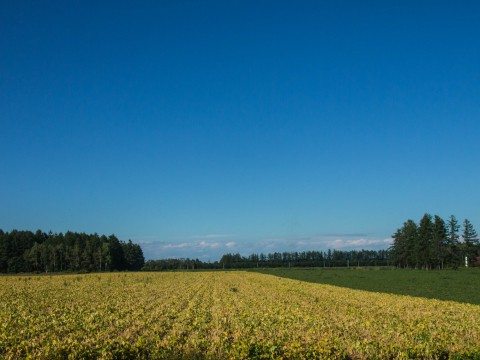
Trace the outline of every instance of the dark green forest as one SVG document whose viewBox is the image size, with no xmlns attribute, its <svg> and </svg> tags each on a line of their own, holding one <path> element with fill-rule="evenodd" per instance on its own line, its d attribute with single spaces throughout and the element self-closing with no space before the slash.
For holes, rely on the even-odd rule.
<svg viewBox="0 0 480 360">
<path fill-rule="evenodd" d="M 143 252 L 140 246 L 129 241 L 127 242 L 121 241 L 114 235 L 107 236 L 103 235 L 71 232 L 61 233 L 46 233 L 39 230 L 35 232 L 14 230 L 10 232 L 5 232 L 0 229 L 0 272 L 5 273 L 36 272 L 76 272 L 138 270 L 142 268 L 145 262 Z"/>
<path fill-rule="evenodd" d="M 393 236 L 393 244 L 390 250 L 390 257 L 393 265 L 402 268 L 431 269 L 457 268 L 460 266 L 465 266 L 465 259 L 466 257 L 468 266 L 479 266 L 478 258 L 480 255 L 480 245 L 477 233 L 470 221 L 466 218 L 461 226 L 453 214 L 445 221 L 437 215 L 433 216 L 427 213 L 421 219 L 418 224 L 412 220 L 407 220 L 402 227 L 397 230 Z"/>
</svg>

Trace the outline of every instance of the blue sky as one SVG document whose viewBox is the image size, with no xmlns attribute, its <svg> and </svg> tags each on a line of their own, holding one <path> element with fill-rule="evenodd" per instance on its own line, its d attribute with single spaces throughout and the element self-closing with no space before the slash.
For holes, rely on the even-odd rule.
<svg viewBox="0 0 480 360">
<path fill-rule="evenodd" d="M 426 211 L 446 218 L 451 214 L 480 226 L 479 166 L 480 141 L 480 4 L 475 1 L 154 1 L 150 2 L 42 1 L 1 1 L 0 6 L 0 228 L 114 234 L 141 244 L 147 258 L 186 257 L 216 260 L 225 252 L 254 252 L 370 248 L 387 248 L 391 234 L 408 218 L 419 219 Z"/>
</svg>

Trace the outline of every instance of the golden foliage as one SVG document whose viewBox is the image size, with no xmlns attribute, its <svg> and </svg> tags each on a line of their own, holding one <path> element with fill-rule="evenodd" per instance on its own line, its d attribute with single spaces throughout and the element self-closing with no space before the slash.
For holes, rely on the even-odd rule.
<svg viewBox="0 0 480 360">
<path fill-rule="evenodd" d="M 416 358 L 480 358 L 480 306 L 368 292 L 303 282 L 250 272 L 174 272 L 170 273 L 125 273 L 42 276 L 0 277 L 0 358 L 58 359 L 73 358 L 126 359 L 132 358 L 159 359 L 186 358 L 237 359 L 276 359 L 351 358 L 355 359 Z"/>
</svg>

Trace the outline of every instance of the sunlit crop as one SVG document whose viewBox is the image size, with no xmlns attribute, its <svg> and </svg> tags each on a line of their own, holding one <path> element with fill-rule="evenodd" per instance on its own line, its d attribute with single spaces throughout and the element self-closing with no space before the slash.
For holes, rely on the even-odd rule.
<svg viewBox="0 0 480 360">
<path fill-rule="evenodd" d="M 225 359 L 270 358 L 275 359 L 342 358 L 377 359 L 394 358 L 480 358 L 480 306 L 368 292 L 308 283 L 249 272 L 174 272 L 170 273 L 125 273 L 47 276 L 12 276 L 0 278 L 0 358 L 12 359 L 115 358 L 200 358 Z"/>
</svg>

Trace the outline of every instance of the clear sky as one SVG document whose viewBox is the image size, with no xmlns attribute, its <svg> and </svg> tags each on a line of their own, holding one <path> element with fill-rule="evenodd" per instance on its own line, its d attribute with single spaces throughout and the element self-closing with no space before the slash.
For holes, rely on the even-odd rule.
<svg viewBox="0 0 480 360">
<path fill-rule="evenodd" d="M 447 218 L 451 213 L 480 227 L 480 2 L 476 1 L 113 1 L 41 1 L 4 0 L 0 4 L 0 227 L 5 231 L 18 230 L 72 231 L 115 235 L 142 244 L 146 258 L 186 257 L 217 260 L 222 253 L 342 249 L 387 249 L 391 234 L 409 218 L 418 221 L 426 211 Z"/>
</svg>

